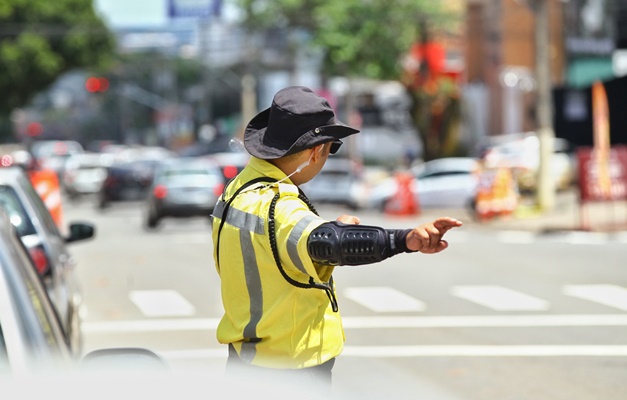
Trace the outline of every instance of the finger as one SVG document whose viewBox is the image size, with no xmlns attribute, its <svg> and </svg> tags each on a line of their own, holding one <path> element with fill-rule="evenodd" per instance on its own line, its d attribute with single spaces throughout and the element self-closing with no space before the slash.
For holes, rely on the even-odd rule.
<svg viewBox="0 0 627 400">
<path fill-rule="evenodd" d="M 442 217 L 444 218 L 439 218 L 435 220 L 433 224 L 436 228 L 448 230 L 455 227 L 459 227 L 463 225 L 464 224 L 460 221 L 452 218 L 446 217 Z"/>
<path fill-rule="evenodd" d="M 436 249 L 438 244 L 440 241 L 442 237 L 443 232 L 442 232 L 437 228 L 435 226 L 431 227 L 427 230 L 428 234 L 429 242 L 429 248 L 434 249 Z"/>
</svg>

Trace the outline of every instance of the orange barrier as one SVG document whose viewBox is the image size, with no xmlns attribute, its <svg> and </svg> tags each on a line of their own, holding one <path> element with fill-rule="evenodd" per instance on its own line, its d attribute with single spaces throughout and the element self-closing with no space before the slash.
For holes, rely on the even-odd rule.
<svg viewBox="0 0 627 400">
<path fill-rule="evenodd" d="M 58 177 L 55 171 L 48 169 L 43 169 L 29 172 L 29 177 L 32 184 L 36 191 L 42 199 L 47 208 L 50 212 L 54 221 L 59 228 L 59 229 L 63 229 L 63 220 L 62 209 L 61 190 Z"/>
<path fill-rule="evenodd" d="M 495 217 L 509 215 L 513 214 L 517 207 L 519 194 L 515 179 L 513 178 L 511 170 L 507 168 L 486 168 L 479 172 L 479 184 L 476 196 L 475 209 L 477 217 L 481 220 L 487 220 Z"/>
<path fill-rule="evenodd" d="M 419 204 L 414 195 L 414 178 L 410 173 L 404 172 L 400 172 L 395 175 L 398 187 L 395 195 L 386 202 L 384 208 L 384 213 L 391 215 L 417 215 L 420 211 Z"/>
</svg>

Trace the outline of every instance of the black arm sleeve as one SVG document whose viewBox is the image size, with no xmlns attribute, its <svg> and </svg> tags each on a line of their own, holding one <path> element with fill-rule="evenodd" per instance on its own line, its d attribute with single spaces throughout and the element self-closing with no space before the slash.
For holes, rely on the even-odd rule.
<svg viewBox="0 0 627 400">
<path fill-rule="evenodd" d="M 401 230 L 391 230 L 373 226 L 355 225 L 335 221 L 325 223 L 313 230 L 308 239 L 308 251 L 311 258 L 316 262 L 334 265 L 360 265 L 376 263 L 399 253 L 412 251 L 407 249 L 406 238 L 411 229 Z"/>
</svg>

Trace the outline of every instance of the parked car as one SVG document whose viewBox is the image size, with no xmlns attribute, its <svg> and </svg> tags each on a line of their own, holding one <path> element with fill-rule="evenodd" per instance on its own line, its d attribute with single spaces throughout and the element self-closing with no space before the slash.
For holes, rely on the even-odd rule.
<svg viewBox="0 0 627 400">
<path fill-rule="evenodd" d="M 60 231 L 42 200 L 35 190 L 24 171 L 18 167 L 0 168 L 0 205 L 7 213 L 19 236 L 29 252 L 59 316 L 65 337 L 75 354 L 80 352 L 82 346 L 79 311 L 82 301 L 82 297 L 75 270 L 77 264 L 68 249 L 68 244 L 93 237 L 95 229 L 91 224 L 80 222 L 70 223 L 67 236 Z"/>
<path fill-rule="evenodd" d="M 28 372 L 47 364 L 69 363 L 73 356 L 67 344 L 66 337 L 56 312 L 48 297 L 26 249 L 11 222 L 10 216 L 0 207 L 0 352 L 0 373 L 21 373 Z"/>
<path fill-rule="evenodd" d="M 103 366 L 117 372 L 123 366 L 127 372 L 131 366 L 164 368 L 166 364 L 158 355 L 146 349 L 129 348 L 107 349 L 98 349 L 83 356 L 74 352 L 66 336 L 58 313 L 37 273 L 32 259 L 12 223 L 10 215 L 0 206 L 0 377 L 4 395 L 10 398 L 30 398 L 24 395 L 24 379 L 11 380 L 11 377 L 23 378 L 27 376 L 48 376 L 46 372 L 56 373 L 55 378 L 41 383 L 50 391 L 48 384 L 55 382 L 62 372 L 78 371 L 83 372 L 94 371 L 100 373 L 104 371 Z M 63 397 L 68 399 L 73 390 L 64 390 Z M 74 379 L 66 389 L 75 388 L 77 375 Z"/>
<path fill-rule="evenodd" d="M 225 182 L 219 165 L 209 159 L 183 157 L 173 159 L 163 163 L 156 171 L 147 201 L 146 227 L 153 229 L 157 227 L 162 219 L 170 217 L 179 218 L 185 217 L 200 216 L 209 218 L 217 201 L 223 190 Z"/>
<path fill-rule="evenodd" d="M 113 202 L 144 200 L 152 183 L 154 172 L 160 161 L 152 159 L 139 159 L 126 162 L 119 162 L 111 165 L 106 168 L 106 175 L 99 190 L 97 196 L 98 206 L 101 210 L 107 207 Z"/>
<path fill-rule="evenodd" d="M 107 174 L 106 167 L 112 164 L 113 156 L 109 154 L 91 153 L 82 153 L 72 155 L 67 159 L 62 179 L 62 185 L 65 192 L 71 199 L 86 195 L 98 193 Z"/>
<path fill-rule="evenodd" d="M 420 208 L 464 208 L 471 207 L 477 192 L 479 163 L 478 159 L 471 157 L 447 157 L 424 162 L 413 167 L 407 172 L 414 176 L 413 185 L 414 197 Z M 384 210 L 386 204 L 398 191 L 397 179 L 392 176 L 382 181 L 373 187 L 370 192 L 369 205 L 373 208 Z"/>
<path fill-rule="evenodd" d="M 353 209 L 359 209 L 366 205 L 366 186 L 362 176 L 362 168 L 360 164 L 348 158 L 331 156 L 327 160 L 320 172 L 310 181 L 301 185 L 301 188 L 306 195 L 314 204 L 319 203 L 341 204 Z"/>
<path fill-rule="evenodd" d="M 221 153 L 216 153 L 205 156 L 205 158 L 215 161 L 221 169 L 225 182 L 227 182 L 241 172 L 247 165 L 250 159 L 250 155 L 245 152 L 219 152 Z"/>
</svg>

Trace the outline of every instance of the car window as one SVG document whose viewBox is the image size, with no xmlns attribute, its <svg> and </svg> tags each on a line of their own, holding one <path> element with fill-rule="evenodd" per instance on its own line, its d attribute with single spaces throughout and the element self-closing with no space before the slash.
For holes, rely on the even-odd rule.
<svg viewBox="0 0 627 400">
<path fill-rule="evenodd" d="M 11 223 L 15 226 L 19 236 L 21 237 L 35 234 L 36 230 L 24 208 L 16 192 L 12 187 L 5 185 L 0 185 L 0 204 L 6 211 L 9 216 Z"/>
</svg>

